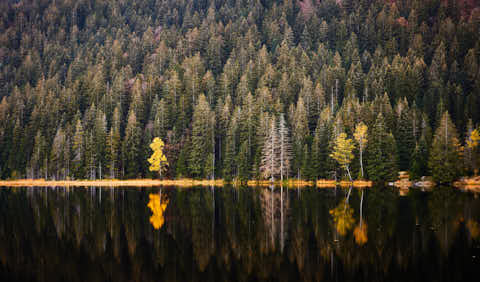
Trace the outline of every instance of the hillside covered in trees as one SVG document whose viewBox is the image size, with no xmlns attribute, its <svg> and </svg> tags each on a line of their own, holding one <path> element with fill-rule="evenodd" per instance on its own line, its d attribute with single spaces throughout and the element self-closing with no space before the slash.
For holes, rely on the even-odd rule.
<svg viewBox="0 0 480 282">
<path fill-rule="evenodd" d="M 166 143 L 164 149 L 169 165 L 165 175 L 170 178 L 180 177 L 242 179 L 295 176 L 304 179 L 329 178 L 345 174 L 345 167 L 353 178 L 362 177 L 378 181 L 392 180 L 399 170 L 410 170 L 411 176 L 433 175 L 438 181 L 449 181 L 465 174 L 472 174 L 479 166 L 479 150 L 473 138 L 480 121 L 480 10 L 478 1 L 442 0 L 303 0 L 140 0 L 124 1 L 88 0 L 12 0 L 0 2 L 0 178 L 92 179 L 154 177 L 147 161 L 152 152 L 149 146 L 154 137 L 159 137 Z M 347 168 L 330 156 L 338 141 L 345 136 L 354 150 Z"/>
</svg>

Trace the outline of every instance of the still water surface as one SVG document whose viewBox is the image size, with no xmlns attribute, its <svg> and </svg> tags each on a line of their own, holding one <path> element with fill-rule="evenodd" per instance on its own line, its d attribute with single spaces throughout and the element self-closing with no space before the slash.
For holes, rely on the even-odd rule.
<svg viewBox="0 0 480 282">
<path fill-rule="evenodd" d="M 228 187 L 218 188 L 69 188 L 0 188 L 0 281 L 348 281 L 475 281 L 480 275 L 480 200 L 478 195 L 459 191 L 450 187 L 437 187 L 431 193 L 413 189 L 401 194 L 394 188 L 377 187 L 366 190 L 339 188 L 335 189 L 237 188 Z"/>
</svg>

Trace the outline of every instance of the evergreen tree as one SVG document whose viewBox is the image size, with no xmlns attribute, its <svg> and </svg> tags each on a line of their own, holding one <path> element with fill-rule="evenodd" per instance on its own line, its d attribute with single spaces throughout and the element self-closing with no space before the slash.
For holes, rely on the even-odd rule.
<svg viewBox="0 0 480 282">
<path fill-rule="evenodd" d="M 366 155 L 368 179 L 378 182 L 382 182 L 394 180 L 397 175 L 397 168 L 396 164 L 397 155 L 395 139 L 391 133 L 387 133 L 384 116 L 380 113 L 377 117 L 370 136 L 370 140 L 367 146 Z"/>
<path fill-rule="evenodd" d="M 193 115 L 191 145 L 189 164 L 190 173 L 196 178 L 206 177 L 205 170 L 207 158 L 204 157 L 213 152 L 212 134 L 213 127 L 212 120 L 213 112 L 210 108 L 205 96 L 201 94 L 195 107 Z"/>
<path fill-rule="evenodd" d="M 38 130 L 34 141 L 34 147 L 31 158 L 30 159 L 31 178 L 37 178 L 41 176 L 41 169 L 46 153 L 46 142 L 40 130 Z"/>
<path fill-rule="evenodd" d="M 462 153 L 456 129 L 450 118 L 448 111 L 446 111 L 443 115 L 435 132 L 429 158 L 428 165 L 435 182 L 446 183 L 451 182 L 457 179 L 462 174 Z"/>
<path fill-rule="evenodd" d="M 226 135 L 224 165 L 223 164 L 224 169 L 223 174 L 225 181 L 229 181 L 234 178 L 235 174 L 236 167 L 235 163 L 236 149 L 237 146 L 236 141 L 236 134 L 237 124 L 235 116 L 231 121 Z"/>
<path fill-rule="evenodd" d="M 411 163 L 411 158 L 413 151 L 415 148 L 415 138 L 413 130 L 413 123 L 411 117 L 410 112 L 407 108 L 403 108 L 399 114 L 397 122 L 396 137 L 397 148 L 398 154 L 398 165 L 400 170 L 408 170 Z"/>
<path fill-rule="evenodd" d="M 292 153 L 288 128 L 285 121 L 284 114 L 281 114 L 279 120 L 278 131 L 279 143 L 280 165 L 280 174 L 281 180 L 283 182 L 284 176 L 288 177 L 288 173 L 289 171 L 292 157 Z"/>
<path fill-rule="evenodd" d="M 238 178 L 241 182 L 245 182 L 249 179 L 250 173 L 250 166 L 249 164 L 250 162 L 248 154 L 249 154 L 249 150 L 248 141 L 244 141 L 241 145 L 239 151 L 237 155 L 236 161 L 238 165 L 239 170 L 238 173 Z"/>
<path fill-rule="evenodd" d="M 274 181 L 276 176 L 279 174 L 280 170 L 278 148 L 279 140 L 278 133 L 276 125 L 275 117 L 272 117 L 270 123 L 266 137 L 264 141 L 262 152 L 261 166 L 260 169 L 262 172 L 262 176 L 266 179 L 270 178 L 270 181 Z"/>
<path fill-rule="evenodd" d="M 419 141 L 416 145 L 411 158 L 412 160 L 410 167 L 410 179 L 418 179 L 427 174 L 428 170 L 427 164 L 428 160 L 428 147 L 426 137 L 422 134 Z"/>
<path fill-rule="evenodd" d="M 120 134 L 119 130 L 112 126 L 110 130 L 106 136 L 106 167 L 110 176 L 110 178 L 114 179 L 119 176 L 120 162 L 120 151 L 121 141 Z"/>
<path fill-rule="evenodd" d="M 313 140 L 312 149 L 312 160 L 315 173 L 317 178 L 329 178 L 331 175 L 331 173 L 334 169 L 334 160 L 329 157 L 331 150 L 330 146 L 332 142 L 333 138 L 333 128 L 331 122 L 329 118 L 330 113 L 330 109 L 327 107 L 319 118 L 317 124 L 315 131 L 315 135 Z"/>
<path fill-rule="evenodd" d="M 125 131 L 125 137 L 123 141 L 122 150 L 125 156 L 123 165 L 126 170 L 126 178 L 134 178 L 139 176 L 140 170 L 140 163 L 146 161 L 140 157 L 141 147 L 141 130 L 137 121 L 137 118 L 132 108 L 128 114 L 128 118 L 127 125 Z"/>
<path fill-rule="evenodd" d="M 75 133 L 73 139 L 73 158 L 72 163 L 73 173 L 76 178 L 81 178 L 85 177 L 85 139 L 83 126 L 82 122 L 79 118 L 76 123 L 76 128 Z"/>
<path fill-rule="evenodd" d="M 52 171 L 55 179 L 59 179 L 63 176 L 65 176 L 64 172 L 65 165 L 64 161 L 65 147 L 65 136 L 63 131 L 61 127 L 59 127 L 53 141 L 50 160 L 51 166 Z"/>
</svg>

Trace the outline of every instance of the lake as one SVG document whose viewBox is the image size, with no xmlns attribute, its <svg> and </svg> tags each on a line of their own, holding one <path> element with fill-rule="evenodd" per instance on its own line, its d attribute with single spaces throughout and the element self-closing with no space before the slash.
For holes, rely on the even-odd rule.
<svg viewBox="0 0 480 282">
<path fill-rule="evenodd" d="M 376 187 L 368 189 L 322 188 L 235 188 L 227 186 L 214 188 L 197 187 L 191 188 L 85 188 L 0 188 L 0 281 L 309 281 L 471 281 L 480 274 L 480 200 L 477 194 L 463 192 L 451 187 L 437 187 L 429 192 L 412 189 L 404 191 L 389 187 Z"/>
</svg>

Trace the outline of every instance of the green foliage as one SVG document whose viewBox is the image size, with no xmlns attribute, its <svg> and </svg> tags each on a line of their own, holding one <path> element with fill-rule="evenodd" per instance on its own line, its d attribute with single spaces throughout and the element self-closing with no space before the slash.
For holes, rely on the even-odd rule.
<svg viewBox="0 0 480 282">
<path fill-rule="evenodd" d="M 455 180 L 462 174 L 462 149 L 459 143 L 458 134 L 455 127 L 452 122 L 448 113 L 449 112 L 445 112 L 442 117 L 435 133 L 429 158 L 428 165 L 432 175 L 435 181 L 441 183 L 447 183 Z"/>
<path fill-rule="evenodd" d="M 427 175 L 428 171 L 427 163 L 428 161 L 428 147 L 425 136 L 422 135 L 413 152 L 412 157 L 411 156 L 412 161 L 410 165 L 410 179 L 419 179 L 423 176 Z"/>
<path fill-rule="evenodd" d="M 207 158 L 208 154 L 213 152 L 213 148 L 214 144 L 212 143 L 213 137 L 213 129 L 214 115 L 210 108 L 205 96 L 202 93 L 199 98 L 193 114 L 193 115 L 191 146 L 189 165 L 189 169 L 193 177 L 199 178 L 206 177 L 208 173 L 204 170 L 207 164 Z"/>
<path fill-rule="evenodd" d="M 397 158 L 396 143 L 392 134 L 387 132 L 384 118 L 382 114 L 379 114 L 372 129 L 370 140 L 367 146 L 367 164 L 366 166 L 368 179 L 381 182 L 394 180 L 397 176 L 397 164 L 396 160 Z"/>
<path fill-rule="evenodd" d="M 340 133 L 338 137 L 336 138 L 333 150 L 330 156 L 338 162 L 340 166 L 342 166 L 347 172 L 350 180 L 352 180 L 351 173 L 350 175 L 349 165 L 351 161 L 354 157 L 353 152 L 355 146 L 352 139 L 347 139 L 347 135 L 344 133 Z"/>
<path fill-rule="evenodd" d="M 119 1 L 46 1 L 40 5 L 14 5 L 7 1 L 0 4 L 4 16 L 0 26 L 2 47 L 0 85 L 0 177 L 37 177 L 56 178 L 141 177 L 150 174 L 145 160 L 150 154 L 149 144 L 152 136 L 160 136 L 171 148 L 170 176 L 210 177 L 215 172 L 226 178 L 260 176 L 263 145 L 268 126 L 267 117 L 285 115 L 285 125 L 291 129 L 291 156 L 286 169 L 291 176 L 301 171 L 305 177 L 330 178 L 336 164 L 328 155 L 339 132 L 353 133 L 358 122 L 362 120 L 369 129 L 369 142 L 362 156 L 370 166 L 367 175 L 376 179 L 389 178 L 397 167 L 425 174 L 425 152 L 430 151 L 431 135 L 426 133 L 424 142 L 418 138 L 429 126 L 438 125 L 444 111 L 449 110 L 455 125 L 463 130 L 471 118 L 473 126 L 480 123 L 479 37 L 477 20 L 465 20 L 460 8 L 440 5 L 435 1 L 407 1 L 394 5 L 389 1 L 344 1 L 339 5 L 333 1 L 306 1 L 298 7 L 294 1 L 248 1 L 233 8 L 231 1 L 220 1 L 208 6 L 194 1 L 159 1 L 154 5 L 145 0 Z M 384 120 L 383 139 L 379 138 L 372 144 L 375 120 L 380 112 Z M 469 171 L 474 170 L 472 150 L 466 149 Z M 355 172 L 358 165 L 356 160 L 351 168 Z M 392 156 L 398 150 L 398 161 Z"/>
</svg>

